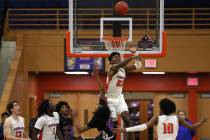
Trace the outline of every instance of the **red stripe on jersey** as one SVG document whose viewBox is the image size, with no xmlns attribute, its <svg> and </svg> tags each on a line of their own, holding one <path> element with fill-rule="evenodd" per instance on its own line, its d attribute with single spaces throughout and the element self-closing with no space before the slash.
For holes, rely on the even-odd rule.
<svg viewBox="0 0 210 140">
<path fill-rule="evenodd" d="M 39 140 L 42 140 L 43 135 L 43 131 L 42 129 L 39 133 Z"/>
<path fill-rule="evenodd" d="M 107 92 L 109 84 L 112 79 L 112 77 L 107 75 L 106 88 L 106 92 Z"/>
</svg>

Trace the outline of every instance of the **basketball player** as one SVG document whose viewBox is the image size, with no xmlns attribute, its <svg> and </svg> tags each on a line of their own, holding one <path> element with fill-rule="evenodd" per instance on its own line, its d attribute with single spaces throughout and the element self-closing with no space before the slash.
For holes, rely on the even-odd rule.
<svg viewBox="0 0 210 140">
<path fill-rule="evenodd" d="M 155 125 L 157 130 L 158 138 L 160 140 L 176 140 L 176 139 L 178 132 L 179 124 L 180 124 L 190 129 L 195 129 L 197 128 L 207 121 L 207 116 L 205 115 L 203 119 L 198 122 L 194 124 L 190 124 L 181 118 L 176 116 L 176 106 L 174 102 L 166 98 L 164 99 L 163 99 L 159 102 L 160 112 L 160 116 L 155 116 L 148 122 L 144 124 L 138 125 L 133 127 L 125 128 L 118 128 L 117 131 L 126 132 L 127 132 L 143 131 L 154 126 Z"/>
<path fill-rule="evenodd" d="M 126 72 L 129 72 L 133 70 L 140 69 L 141 67 L 141 60 L 139 56 L 135 52 L 136 52 L 136 48 L 131 46 L 128 49 L 133 53 L 135 54 L 134 55 L 122 61 L 120 53 L 116 52 L 112 52 L 108 58 L 110 65 L 108 72 L 107 95 L 107 101 L 109 108 L 111 112 L 111 117 L 116 124 L 117 120 L 117 114 L 120 114 L 125 124 L 126 127 L 131 126 L 130 118 L 129 116 L 128 107 L 124 99 L 124 95 L 122 94 L 123 84 L 126 74 Z M 135 64 L 127 66 L 128 63 L 134 59 Z"/>
<path fill-rule="evenodd" d="M 25 128 L 24 119 L 24 118 L 20 116 L 20 106 L 18 102 L 17 101 L 13 101 L 11 102 L 7 105 L 7 109 L 8 111 L 11 115 L 7 118 L 6 119 L 4 123 L 4 136 L 6 140 L 29 140 L 29 138 L 27 134 L 24 129 Z"/>
<path fill-rule="evenodd" d="M 73 117 L 74 115 L 75 124 L 79 132 L 82 133 L 89 130 L 93 128 L 97 128 L 100 133 L 100 136 L 96 137 L 96 140 L 113 140 L 115 139 L 114 134 L 112 131 L 113 125 L 113 123 L 110 117 L 110 111 L 107 105 L 105 97 L 105 89 L 99 77 L 99 73 L 98 68 L 99 67 L 95 66 L 94 71 L 94 75 L 97 81 L 100 91 L 100 96 L 99 103 L 98 107 L 94 113 L 94 115 L 91 120 L 92 121 L 89 121 L 87 125 L 81 127 L 79 124 L 77 113 L 74 114 Z"/>
<path fill-rule="evenodd" d="M 63 140 L 63 137 L 60 131 L 59 126 L 59 114 L 56 112 L 54 112 L 54 105 L 47 99 L 48 100 L 44 100 L 40 105 L 38 109 L 38 118 L 35 124 L 33 133 L 32 138 L 34 140 L 38 140 L 38 135 L 41 130 L 42 132 L 42 140 L 56 140 L 58 136 L 59 140 Z"/>
</svg>

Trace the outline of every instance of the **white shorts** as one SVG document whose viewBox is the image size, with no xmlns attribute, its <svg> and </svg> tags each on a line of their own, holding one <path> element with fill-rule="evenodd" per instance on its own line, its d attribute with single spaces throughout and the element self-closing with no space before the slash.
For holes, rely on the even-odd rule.
<svg viewBox="0 0 210 140">
<path fill-rule="evenodd" d="M 115 120 L 117 120 L 117 114 L 120 114 L 125 111 L 128 111 L 128 107 L 125 101 L 124 96 L 122 93 L 118 98 L 107 98 L 107 100 L 108 106 L 111 112 L 110 117 Z"/>
</svg>

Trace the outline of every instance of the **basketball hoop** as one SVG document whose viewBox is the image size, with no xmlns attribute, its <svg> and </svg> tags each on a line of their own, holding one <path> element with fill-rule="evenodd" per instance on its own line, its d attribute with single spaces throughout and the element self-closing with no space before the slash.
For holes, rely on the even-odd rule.
<svg viewBox="0 0 210 140">
<path fill-rule="evenodd" d="M 122 52 L 125 50 L 126 44 L 128 40 L 128 38 L 124 37 L 105 37 L 102 39 L 105 45 L 107 50 L 109 51 L 113 51 Z"/>
</svg>

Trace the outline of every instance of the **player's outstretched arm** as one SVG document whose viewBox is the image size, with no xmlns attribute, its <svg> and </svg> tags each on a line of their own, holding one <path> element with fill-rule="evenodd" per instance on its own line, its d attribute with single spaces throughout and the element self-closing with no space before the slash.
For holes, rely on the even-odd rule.
<svg viewBox="0 0 210 140">
<path fill-rule="evenodd" d="M 151 120 L 146 123 L 131 127 L 125 128 L 118 128 L 114 129 L 114 132 L 118 132 L 116 131 L 121 132 L 131 132 L 142 131 L 147 130 L 147 129 L 152 127 L 157 124 L 158 118 L 157 117 L 153 117 Z"/>
<path fill-rule="evenodd" d="M 134 59 L 134 64 L 129 66 L 125 66 L 124 68 L 126 72 L 132 71 L 138 69 L 140 69 L 142 67 L 141 58 L 137 52 L 136 47 L 132 46 L 129 46 L 128 50 L 133 53 L 135 58 Z"/>
<path fill-rule="evenodd" d="M 128 72 L 138 69 L 140 69 L 142 66 L 141 60 L 140 55 L 139 57 L 136 53 L 136 57 L 134 59 L 134 64 L 129 66 L 125 66 L 124 68 L 126 72 Z"/>
<path fill-rule="evenodd" d="M 112 65 L 112 66 L 108 72 L 108 76 L 113 76 L 116 72 L 117 71 L 121 68 L 126 66 L 134 57 L 135 59 L 135 56 L 130 56 L 132 57 L 129 57 L 123 60 L 121 63 Z"/>
<path fill-rule="evenodd" d="M 100 97 L 101 99 L 105 99 L 105 88 L 100 78 L 99 73 L 99 65 L 96 63 L 95 63 L 93 72 L 94 76 L 96 79 L 97 83 L 99 87 L 100 93 Z"/>
<path fill-rule="evenodd" d="M 183 118 L 178 117 L 179 124 L 180 124 L 186 127 L 187 128 L 191 129 L 195 129 L 199 127 L 207 121 L 207 115 L 204 115 L 203 119 L 202 119 L 196 123 L 192 124 L 189 123 L 182 119 Z"/>
<path fill-rule="evenodd" d="M 124 67 L 122 68 L 126 69 L 126 71 L 130 71 L 136 69 L 136 67 L 134 66 L 127 67 L 126 65 L 133 59 L 137 58 L 140 59 L 138 55 L 135 55 L 136 51 L 137 51 L 136 47 L 135 47 L 131 45 L 127 48 L 125 49 L 127 50 L 134 54 L 134 55 L 126 59 L 123 59 L 125 60 L 121 62 L 121 63 L 113 65 L 110 69 L 108 73 L 109 76 L 113 76 L 119 68 Z"/>
</svg>

